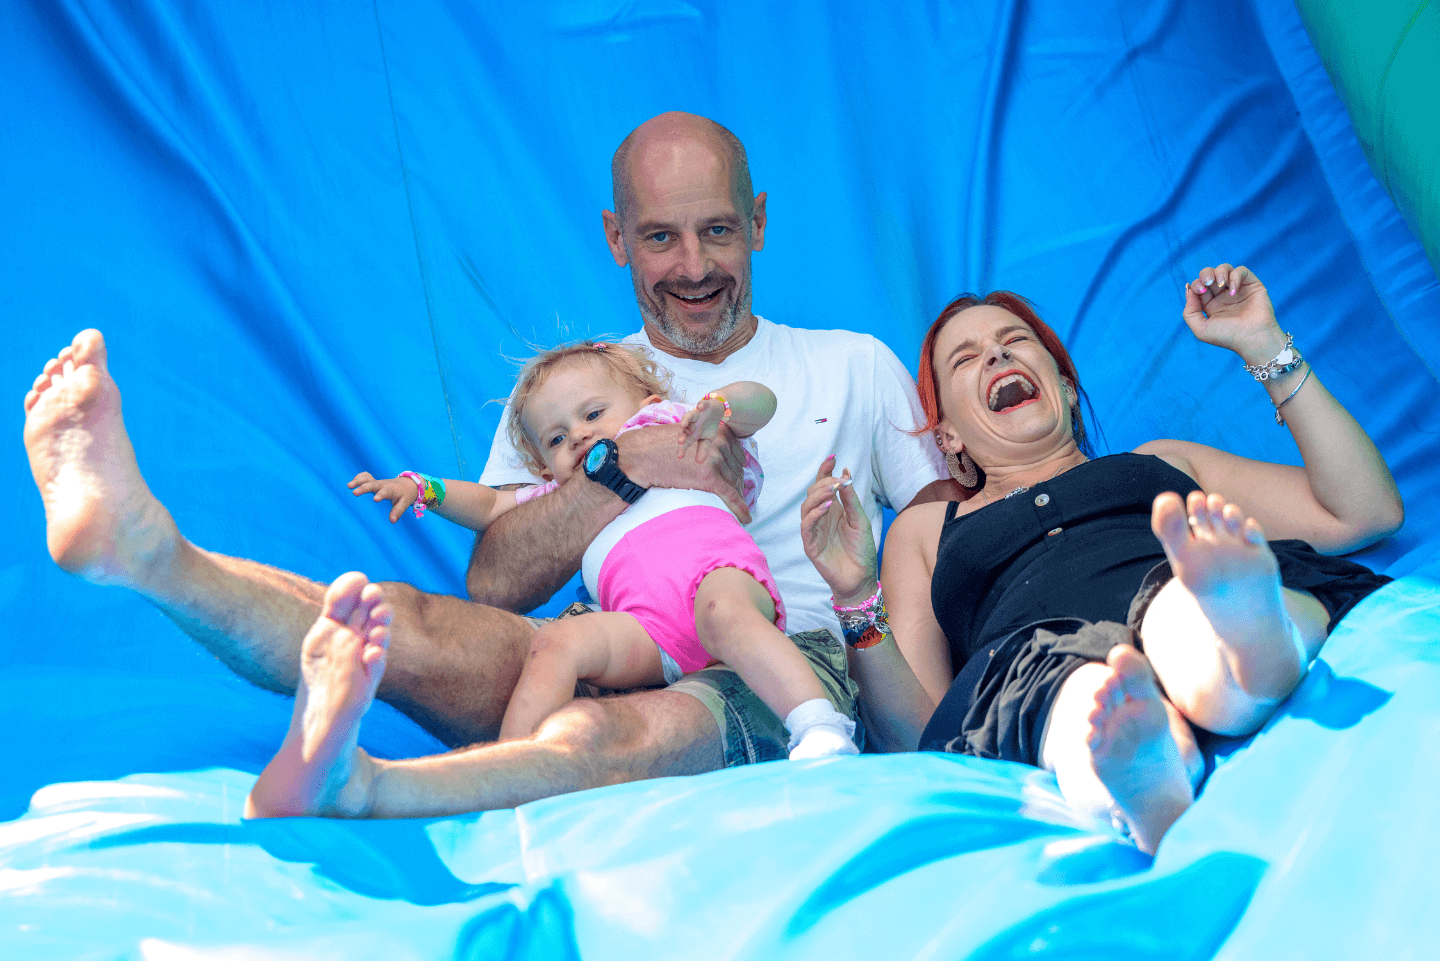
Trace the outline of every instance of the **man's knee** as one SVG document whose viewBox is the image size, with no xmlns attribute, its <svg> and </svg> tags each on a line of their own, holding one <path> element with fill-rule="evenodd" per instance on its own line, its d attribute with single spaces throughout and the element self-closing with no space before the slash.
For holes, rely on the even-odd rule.
<svg viewBox="0 0 1440 961">
<path fill-rule="evenodd" d="M 701 702 L 688 695 L 661 691 L 635 695 L 574 700 L 542 721 L 533 738 L 566 756 L 590 787 L 655 777 L 696 774 L 718 769 L 725 764 L 722 742 L 713 715 Z"/>
<path fill-rule="evenodd" d="M 604 699 L 579 698 L 573 701 L 553 713 L 543 721 L 532 736 L 534 740 L 564 754 L 588 787 L 597 787 L 636 779 L 629 767 L 639 751 L 639 732 L 632 730 L 622 714 Z"/>
</svg>

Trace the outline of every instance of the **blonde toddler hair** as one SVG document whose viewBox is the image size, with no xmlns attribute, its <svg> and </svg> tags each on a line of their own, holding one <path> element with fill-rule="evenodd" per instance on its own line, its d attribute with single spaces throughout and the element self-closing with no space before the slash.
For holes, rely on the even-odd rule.
<svg viewBox="0 0 1440 961">
<path fill-rule="evenodd" d="M 542 454 L 524 426 L 523 415 L 527 403 L 553 373 L 563 365 L 590 362 L 601 364 L 617 384 L 645 396 L 653 394 L 667 399 L 671 389 L 669 374 L 660 367 L 646 348 L 631 344 L 587 339 L 544 351 L 529 360 L 522 369 L 510 398 L 510 409 L 507 425 L 508 438 L 527 468 L 537 476 L 547 470 Z"/>
</svg>

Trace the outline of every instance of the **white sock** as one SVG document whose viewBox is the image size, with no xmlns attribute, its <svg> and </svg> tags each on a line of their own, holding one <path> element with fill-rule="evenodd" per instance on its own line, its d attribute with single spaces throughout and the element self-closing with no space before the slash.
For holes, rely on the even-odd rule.
<svg viewBox="0 0 1440 961">
<path fill-rule="evenodd" d="M 853 740 L 855 723 L 837 711 L 828 699 L 816 698 L 804 702 L 793 709 L 785 719 L 785 724 L 791 736 L 788 745 L 789 759 L 794 760 L 860 753 Z"/>
</svg>

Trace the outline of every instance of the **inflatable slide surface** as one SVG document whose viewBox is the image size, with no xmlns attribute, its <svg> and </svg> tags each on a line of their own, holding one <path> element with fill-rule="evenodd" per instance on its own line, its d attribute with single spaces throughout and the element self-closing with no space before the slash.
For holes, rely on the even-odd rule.
<svg viewBox="0 0 1440 961">
<path fill-rule="evenodd" d="M 1326 69 L 1342 39 L 1284 0 L 994 0 L 905 3 L 625 0 L 492 4 L 432 0 L 329 3 L 21 0 L 0 12 L 0 228 L 4 473 L 12 482 L 0 557 L 0 759 L 0 956 L 19 959 L 379 958 L 1421 958 L 1436 950 L 1440 751 L 1440 284 L 1417 236 L 1434 226 L 1398 209 L 1366 159 L 1370 114 L 1348 115 Z M 104 330 L 132 439 L 149 484 L 195 544 L 326 581 L 349 569 L 462 597 L 470 535 L 435 518 L 393 524 L 343 486 L 359 470 L 478 476 L 519 359 L 535 345 L 638 327 L 632 288 L 602 240 L 611 153 L 630 128 L 668 108 L 710 115 L 741 136 L 770 213 L 766 249 L 755 256 L 755 310 L 781 324 L 873 332 L 912 367 L 928 320 L 957 292 L 1007 287 L 1031 297 L 1073 350 L 1110 452 L 1164 435 L 1294 464 L 1294 445 L 1235 358 L 1196 342 L 1181 323 L 1182 284 L 1206 264 L 1246 263 L 1266 281 L 1286 330 L 1385 453 L 1409 510 L 1405 529 L 1359 559 L 1398 578 L 1347 618 L 1294 698 L 1257 737 L 1223 751 L 1201 797 L 1151 859 L 1062 803 L 1050 774 L 1017 765 L 921 753 L 785 763 L 611 787 L 493 812 L 417 822 L 242 821 L 242 800 L 287 728 L 291 700 L 245 684 L 134 593 L 82 583 L 53 566 L 21 443 L 21 398 L 45 361 L 85 326 Z M 360 743 L 385 758 L 433 753 L 444 745 L 383 703 L 367 716 Z"/>
</svg>

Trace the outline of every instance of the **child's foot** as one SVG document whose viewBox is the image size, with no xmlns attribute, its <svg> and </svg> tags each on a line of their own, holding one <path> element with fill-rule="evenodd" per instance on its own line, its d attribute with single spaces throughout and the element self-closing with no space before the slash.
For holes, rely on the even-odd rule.
<svg viewBox="0 0 1440 961">
<path fill-rule="evenodd" d="M 91 329 L 80 332 L 69 346 L 47 363 L 25 398 L 24 441 L 35 481 L 46 510 L 48 551 L 59 566 L 90 581 L 143 588 L 143 582 L 168 560 L 179 534 L 168 512 L 153 496 L 141 475 L 121 415 L 120 393 L 106 366 L 106 349 L 101 332 Z"/>
<path fill-rule="evenodd" d="M 788 760 L 800 760 L 845 755 L 854 755 L 859 753 L 854 741 L 842 732 L 824 728 L 816 728 L 807 733 L 789 753 Z"/>
<path fill-rule="evenodd" d="M 821 697 L 805 701 L 791 710 L 783 721 L 791 734 L 788 759 L 795 760 L 858 754 L 858 749 L 853 740 L 854 722 L 836 710 L 828 699 Z"/>
<path fill-rule="evenodd" d="M 1165 832 L 1193 801 L 1193 791 L 1178 747 L 1170 731 L 1168 713 L 1146 658 L 1132 646 L 1122 644 L 1111 649 L 1107 662 L 1113 673 L 1095 693 L 1095 706 L 1087 718 L 1091 728 L 1087 739 L 1096 776 L 1107 788 L 1139 849 L 1153 854 Z"/>
<path fill-rule="evenodd" d="M 1287 697 L 1303 677 L 1309 658 L 1284 602 L 1278 564 L 1257 521 L 1244 515 L 1237 505 L 1227 504 L 1221 495 L 1192 492 L 1184 506 L 1176 493 L 1157 496 L 1152 511 L 1152 530 L 1161 541 L 1177 580 L 1190 592 L 1215 633 L 1225 665 L 1236 684 L 1251 697 L 1267 702 Z"/>
<path fill-rule="evenodd" d="M 246 817 L 314 816 L 363 817 L 369 807 L 370 760 L 357 745 L 360 724 L 384 672 L 392 613 L 381 588 L 356 571 L 338 577 L 326 591 L 321 614 L 302 642 L 301 677 L 290 728 L 278 752 L 259 777 L 246 804 Z"/>
</svg>

